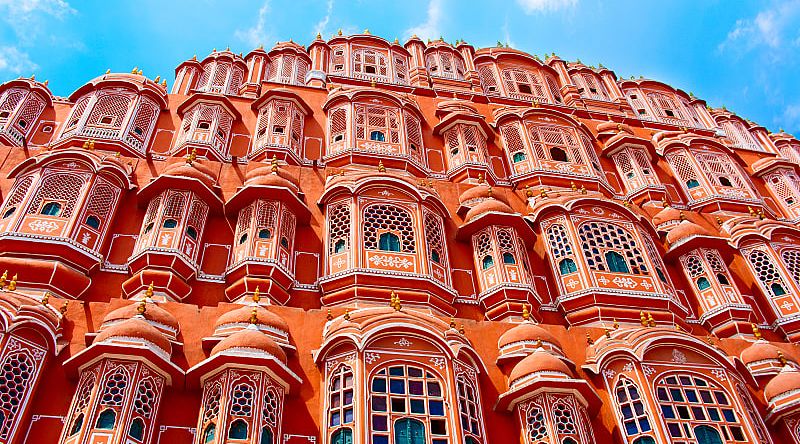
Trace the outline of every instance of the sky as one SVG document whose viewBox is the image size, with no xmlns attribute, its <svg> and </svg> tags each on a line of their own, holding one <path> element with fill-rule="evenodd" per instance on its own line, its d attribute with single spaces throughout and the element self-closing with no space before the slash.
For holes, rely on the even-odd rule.
<svg viewBox="0 0 800 444">
<path fill-rule="evenodd" d="M 424 39 L 465 40 L 476 47 L 496 46 L 498 41 L 533 54 L 555 53 L 564 59 L 608 66 L 620 77 L 641 76 L 658 80 L 693 93 L 713 107 L 723 106 L 774 131 L 783 129 L 800 137 L 800 0 L 650 0 L 512 0 L 504 1 L 442 0 L 350 0 L 195 0 L 191 1 L 163 0 L 113 1 L 103 0 L 0 0 L 0 82 L 34 74 L 40 80 L 48 79 L 53 94 L 67 97 L 85 82 L 107 71 L 128 72 L 136 65 L 150 78 L 160 75 L 171 84 L 176 66 L 196 54 L 200 59 L 216 48 L 246 53 L 263 43 L 267 51 L 278 41 L 292 40 L 307 45 L 319 31 L 327 39 L 340 29 L 347 35 L 368 30 L 375 35 L 404 41 L 414 33 Z"/>
</svg>

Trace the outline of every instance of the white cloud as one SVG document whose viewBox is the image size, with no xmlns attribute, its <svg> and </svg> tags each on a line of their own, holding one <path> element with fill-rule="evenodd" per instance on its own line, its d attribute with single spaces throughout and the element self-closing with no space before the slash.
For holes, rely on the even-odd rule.
<svg viewBox="0 0 800 444">
<path fill-rule="evenodd" d="M 314 34 L 324 34 L 327 26 L 330 20 L 331 15 L 333 10 L 334 2 L 333 0 L 327 0 L 326 14 L 323 19 L 318 22 L 315 26 Z"/>
<path fill-rule="evenodd" d="M 785 107 L 782 116 L 776 116 L 777 123 L 779 127 L 786 128 L 800 128 L 800 103 L 796 104 L 789 105 Z"/>
<path fill-rule="evenodd" d="M 0 46 L 0 72 L 11 73 L 15 75 L 30 75 L 39 67 L 31 61 L 29 55 L 15 47 L 11 46 Z"/>
<path fill-rule="evenodd" d="M 744 53 L 758 48 L 768 51 L 774 61 L 780 60 L 787 47 L 800 45 L 800 38 L 793 35 L 787 35 L 791 32 L 796 32 L 800 18 L 800 0 L 792 0 L 761 11 L 754 17 L 750 18 L 738 19 L 732 30 L 728 33 L 726 39 L 719 46 L 720 50 L 730 50 L 740 53 Z"/>
<path fill-rule="evenodd" d="M 265 0 L 258 12 L 258 18 L 256 23 L 253 27 L 243 30 L 235 30 L 235 36 L 252 47 L 256 47 L 267 42 L 270 38 L 270 33 L 266 30 L 267 20 L 267 16 L 270 10 L 270 0 Z"/>
<path fill-rule="evenodd" d="M 443 0 L 430 0 L 427 10 L 427 17 L 425 22 L 406 30 L 406 38 L 415 35 L 424 40 L 429 39 L 436 39 L 440 37 L 441 33 L 440 28 L 440 24 L 443 13 Z"/>
<path fill-rule="evenodd" d="M 517 0 L 517 2 L 526 14 L 532 14 L 538 12 L 552 12 L 564 9 L 574 8 L 577 4 L 578 0 Z"/>
<path fill-rule="evenodd" d="M 14 31 L 18 39 L 25 41 L 31 41 L 43 31 L 47 30 L 43 20 L 42 19 L 47 16 L 63 19 L 67 16 L 76 13 L 76 10 L 71 7 L 68 2 L 61 0 L 0 0 L 0 16 Z"/>
</svg>

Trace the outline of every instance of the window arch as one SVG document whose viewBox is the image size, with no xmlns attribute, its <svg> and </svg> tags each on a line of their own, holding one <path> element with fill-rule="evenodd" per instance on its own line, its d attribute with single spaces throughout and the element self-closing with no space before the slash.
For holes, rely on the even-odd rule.
<svg viewBox="0 0 800 444">
<path fill-rule="evenodd" d="M 345 202 L 340 204 L 332 205 L 328 212 L 328 231 L 330 254 L 336 254 L 341 253 L 349 250 L 351 232 L 351 213 L 350 206 Z"/>
<path fill-rule="evenodd" d="M 774 297 L 786 295 L 788 287 L 773 261 L 772 257 L 765 252 L 760 250 L 754 250 L 747 256 L 750 264 L 754 270 L 757 278 L 769 295 Z"/>
<path fill-rule="evenodd" d="M 667 427 L 667 434 L 674 440 L 694 438 L 701 443 L 714 443 L 714 441 L 701 441 L 701 439 L 713 439 L 713 431 L 725 436 L 726 441 L 741 442 L 749 441 L 747 435 L 740 421 L 738 409 L 727 392 L 714 382 L 706 378 L 687 373 L 677 373 L 661 377 L 656 384 L 657 400 Z"/>
<path fill-rule="evenodd" d="M 341 428 L 332 434 L 331 441 L 332 444 L 353 444 L 352 431 L 350 428 Z"/>
<path fill-rule="evenodd" d="M 342 365 L 335 369 L 329 378 L 328 387 L 328 413 L 327 417 L 329 430 L 334 430 L 332 437 L 332 442 L 337 442 L 337 435 L 344 442 L 349 442 L 345 440 L 345 435 L 349 435 L 352 442 L 352 431 L 348 428 L 338 428 L 345 425 L 354 423 L 354 400 L 355 392 L 353 371 L 349 367 Z"/>
<path fill-rule="evenodd" d="M 625 377 L 621 377 L 615 386 L 614 397 L 616 401 L 619 414 L 623 423 L 623 429 L 628 437 L 635 437 L 641 434 L 652 432 L 652 429 L 646 408 L 638 387 L 633 381 Z M 653 439 L 646 435 L 645 438 Z"/>
<path fill-rule="evenodd" d="M 615 224 L 599 221 L 584 222 L 578 229 L 578 234 L 586 261 L 590 269 L 597 271 L 604 271 L 634 274 L 646 274 L 648 270 L 643 253 L 638 246 L 636 241 L 629 231 Z"/>
<path fill-rule="evenodd" d="M 371 440 L 373 444 L 405 443 L 413 444 L 420 443 L 445 444 L 449 442 L 449 432 L 445 407 L 445 386 L 440 377 L 430 370 L 418 365 L 394 363 L 382 367 L 376 370 L 370 379 L 371 394 L 369 403 Z"/>
<path fill-rule="evenodd" d="M 113 430 L 116 424 L 116 412 L 112 409 L 109 408 L 101 412 L 97 420 L 95 428 L 103 430 Z"/>
<path fill-rule="evenodd" d="M 364 209 L 363 223 L 364 237 L 364 248 L 370 250 L 377 250 L 382 249 L 380 243 L 380 237 L 387 232 L 396 236 L 399 241 L 399 250 L 388 250 L 391 251 L 397 251 L 405 253 L 414 253 L 416 250 L 416 244 L 414 230 L 414 221 L 409 211 L 396 205 L 388 204 L 373 204 Z"/>
<path fill-rule="evenodd" d="M 482 434 L 480 405 L 477 390 L 473 381 L 469 381 L 463 373 L 456 378 L 456 389 L 458 400 L 458 409 L 461 426 L 465 439 L 465 443 L 479 444 Z"/>
<path fill-rule="evenodd" d="M 23 411 L 19 410 L 25 405 L 25 400 L 38 373 L 36 364 L 29 354 L 24 351 L 18 351 L 7 354 L 0 365 L 0 393 L 4 393 L 0 400 L 0 412 L 3 416 L 3 420 L 0 424 L 0 437 L 6 438 L 15 433 L 13 428 L 17 425 L 18 417 Z M 13 350 L 12 346 L 20 343 L 6 343 L 6 350 Z"/>
</svg>

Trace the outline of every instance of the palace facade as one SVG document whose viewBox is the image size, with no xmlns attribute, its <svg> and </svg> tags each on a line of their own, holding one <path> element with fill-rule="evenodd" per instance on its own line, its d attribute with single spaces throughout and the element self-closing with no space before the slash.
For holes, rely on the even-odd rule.
<svg viewBox="0 0 800 444">
<path fill-rule="evenodd" d="M 98 444 L 495 444 L 657 444 L 800 443 L 800 253 L 800 142 L 654 79 L 619 79 L 612 70 L 501 47 L 484 48 L 413 38 L 401 45 L 366 33 L 347 36 L 340 33 L 327 41 L 318 36 L 307 48 L 291 41 L 237 55 L 226 49 L 180 63 L 173 85 L 138 71 L 101 74 L 64 99 L 32 76 L 0 85 L 0 327 L 0 443 Z"/>
</svg>

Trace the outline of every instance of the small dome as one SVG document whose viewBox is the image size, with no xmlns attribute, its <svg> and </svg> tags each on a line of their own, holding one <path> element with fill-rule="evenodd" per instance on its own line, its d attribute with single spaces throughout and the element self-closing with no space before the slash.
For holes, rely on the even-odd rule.
<svg viewBox="0 0 800 444">
<path fill-rule="evenodd" d="M 534 374 L 542 372 L 563 374 L 566 377 L 572 377 L 572 373 L 565 363 L 552 354 L 540 348 L 530 355 L 521 360 L 512 370 L 509 379 L 510 385 L 513 386 L 521 379 Z"/>
<path fill-rule="evenodd" d="M 787 365 L 765 386 L 764 393 L 767 402 L 771 402 L 776 397 L 789 392 L 800 390 L 800 372 L 794 367 Z"/>
<path fill-rule="evenodd" d="M 108 327 L 102 330 L 95 339 L 94 343 L 106 342 L 115 338 L 126 339 L 139 339 L 153 344 L 165 352 L 169 354 L 172 349 L 169 340 L 147 321 L 138 317 L 134 317 Z"/>
<path fill-rule="evenodd" d="M 463 192 L 459 197 L 459 202 L 462 204 L 468 203 L 472 201 L 483 199 L 490 197 L 493 193 L 490 191 L 491 187 L 485 184 L 483 184 L 470 188 Z"/>
<path fill-rule="evenodd" d="M 680 211 L 670 206 L 666 206 L 653 217 L 652 221 L 655 227 L 659 227 L 671 223 L 679 223 L 681 219 Z"/>
<path fill-rule="evenodd" d="M 185 162 L 176 162 L 167 166 L 162 174 L 172 176 L 193 178 L 198 180 L 208 187 L 212 188 L 217 185 L 214 173 L 208 168 L 196 161 L 191 163 Z"/>
<path fill-rule="evenodd" d="M 247 173 L 245 184 L 248 185 L 255 185 L 281 187 L 289 189 L 296 193 L 299 189 L 298 185 L 292 177 L 286 174 L 281 171 L 273 172 L 271 166 L 263 166 L 254 169 Z"/>
<path fill-rule="evenodd" d="M 711 236 L 712 234 L 704 228 L 694 223 L 687 220 L 683 220 L 667 234 L 666 238 L 669 244 L 674 244 L 694 236 Z"/>
<path fill-rule="evenodd" d="M 506 203 L 494 198 L 487 198 L 474 206 L 465 214 L 465 222 L 468 222 L 477 217 L 483 214 L 491 212 L 495 212 L 509 214 L 513 214 L 514 212 Z"/>
<path fill-rule="evenodd" d="M 512 328 L 501 335 L 498 341 L 498 348 L 501 349 L 515 343 L 519 342 L 528 341 L 533 342 L 539 340 L 561 347 L 559 343 L 552 334 L 540 326 L 531 322 L 524 322 Z"/>
<path fill-rule="evenodd" d="M 237 332 L 220 341 L 211 351 L 211 355 L 219 354 L 227 350 L 242 349 L 248 349 L 261 351 L 275 357 L 281 362 L 286 364 L 287 360 L 286 354 L 277 343 L 263 333 L 255 329 L 248 328 L 244 330 Z"/>
<path fill-rule="evenodd" d="M 783 352 L 777 347 L 764 340 L 758 340 L 742 351 L 740 356 L 743 363 L 746 365 L 757 362 L 771 360 L 780 360 L 779 354 Z"/>
<path fill-rule="evenodd" d="M 158 324 L 176 332 L 179 330 L 179 324 L 176 318 L 166 310 L 154 303 L 150 302 L 145 305 L 146 310 L 142 316 L 148 321 Z M 138 314 L 139 302 L 135 302 L 109 312 L 104 318 L 102 324 L 111 324 L 132 318 Z"/>
<path fill-rule="evenodd" d="M 288 335 L 289 328 L 288 324 L 278 315 L 269 311 L 265 308 L 261 306 L 250 305 L 246 305 L 224 313 L 218 318 L 215 324 L 215 329 L 232 324 L 250 324 L 252 314 L 254 307 L 256 310 L 256 320 L 255 325 L 259 327 L 263 326 L 269 329 L 277 330 Z"/>
</svg>

